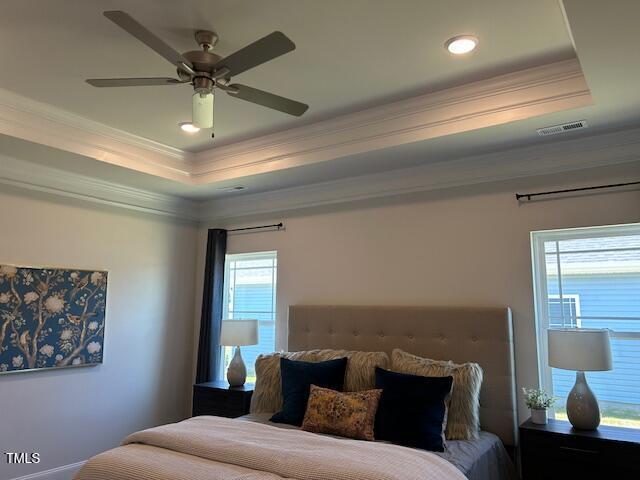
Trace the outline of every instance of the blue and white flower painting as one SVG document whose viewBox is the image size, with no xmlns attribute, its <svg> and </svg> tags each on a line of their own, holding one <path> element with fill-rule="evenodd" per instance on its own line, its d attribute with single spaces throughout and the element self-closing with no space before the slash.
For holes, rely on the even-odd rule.
<svg viewBox="0 0 640 480">
<path fill-rule="evenodd" d="M 27 370 L 102 363 L 107 285 L 107 272 L 99 271 L 18 267 L 0 264 L 0 373 Z"/>
</svg>

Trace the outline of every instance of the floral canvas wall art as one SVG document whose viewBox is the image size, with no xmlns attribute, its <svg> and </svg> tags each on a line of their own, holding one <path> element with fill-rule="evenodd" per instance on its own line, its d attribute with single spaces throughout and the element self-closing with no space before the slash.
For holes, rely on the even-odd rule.
<svg viewBox="0 0 640 480">
<path fill-rule="evenodd" d="M 107 289 L 107 272 L 90 270 L 47 268 L 17 267 L 10 265 L 0 265 L 0 373 L 95 364 L 102 363 Z"/>
</svg>

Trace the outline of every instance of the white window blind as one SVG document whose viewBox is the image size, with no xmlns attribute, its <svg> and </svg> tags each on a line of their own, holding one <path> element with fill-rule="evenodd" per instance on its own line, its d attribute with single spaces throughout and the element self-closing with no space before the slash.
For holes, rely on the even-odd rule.
<svg viewBox="0 0 640 480">
<path fill-rule="evenodd" d="M 247 367 L 247 382 L 255 382 L 255 360 L 259 354 L 273 352 L 275 347 L 276 295 L 277 273 L 277 252 L 261 252 L 257 253 L 237 254 L 227 254 L 225 261 L 225 279 L 223 319 L 257 319 L 259 323 L 259 344 L 254 346 L 247 346 L 241 347 L 243 359 Z M 221 363 L 223 368 L 222 379 L 226 374 L 226 370 L 233 354 L 233 347 L 222 347 L 223 360 Z"/>
<path fill-rule="evenodd" d="M 607 372 L 587 372 L 588 382 L 598 398 L 602 412 L 602 423 L 640 428 L 640 224 L 533 232 L 532 245 L 540 378 L 542 387 L 560 399 L 554 413 L 557 418 L 566 418 L 565 409 L 566 398 L 575 380 L 575 373 L 548 367 L 546 328 L 553 327 L 610 328 L 614 370 Z"/>
</svg>

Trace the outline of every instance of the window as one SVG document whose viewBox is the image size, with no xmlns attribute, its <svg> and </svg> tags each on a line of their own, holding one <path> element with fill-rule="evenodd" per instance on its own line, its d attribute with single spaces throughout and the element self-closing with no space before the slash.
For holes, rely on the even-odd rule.
<svg viewBox="0 0 640 480">
<path fill-rule="evenodd" d="M 563 294 L 562 298 L 556 294 L 548 294 L 549 322 L 548 326 L 552 328 L 577 327 L 582 327 L 580 310 L 579 295 L 575 294 Z M 559 320 L 565 318 L 565 323 L 564 324 Z"/>
<path fill-rule="evenodd" d="M 259 323 L 259 345 L 241 347 L 243 359 L 247 367 L 247 382 L 255 382 L 255 360 L 259 354 L 273 352 L 275 348 L 276 292 L 277 264 L 277 252 L 263 252 L 257 253 L 227 255 L 225 261 L 225 281 L 223 319 L 257 319 Z M 223 367 L 222 377 L 226 376 L 226 369 L 232 358 L 234 347 L 222 347 L 223 360 L 221 363 Z"/>
<path fill-rule="evenodd" d="M 575 372 L 548 367 L 546 328 L 561 327 L 607 328 L 611 330 L 611 342 L 614 370 L 606 372 L 587 372 L 588 380 L 600 403 L 603 424 L 640 428 L 640 224 L 532 232 L 532 245 L 540 375 L 541 386 L 559 398 L 554 413 L 556 418 L 566 418 L 566 398 L 575 381 Z"/>
</svg>

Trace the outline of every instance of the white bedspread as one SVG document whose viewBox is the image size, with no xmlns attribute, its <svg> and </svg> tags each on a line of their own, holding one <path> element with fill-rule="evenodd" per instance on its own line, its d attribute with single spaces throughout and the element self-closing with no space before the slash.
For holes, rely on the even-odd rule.
<svg viewBox="0 0 640 480">
<path fill-rule="evenodd" d="M 272 480 L 283 478 L 301 480 L 455 480 L 466 478 L 456 467 L 433 453 L 386 444 L 329 437 L 297 430 L 288 430 L 262 424 L 216 417 L 203 416 L 134 433 L 127 438 L 122 446 L 99 455 L 88 461 L 76 476 L 76 480 Z"/>
</svg>

